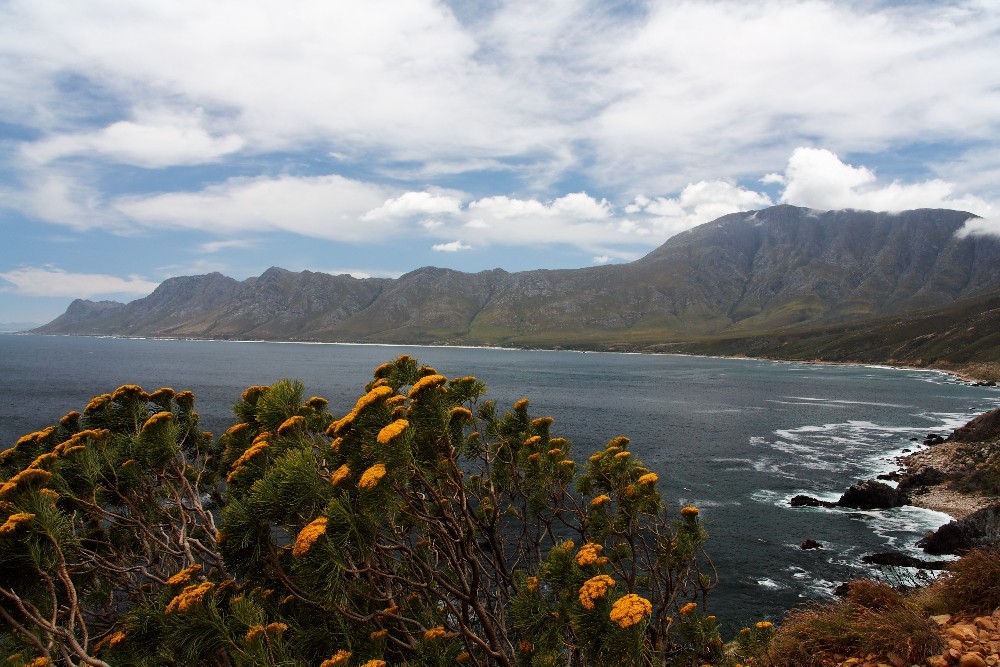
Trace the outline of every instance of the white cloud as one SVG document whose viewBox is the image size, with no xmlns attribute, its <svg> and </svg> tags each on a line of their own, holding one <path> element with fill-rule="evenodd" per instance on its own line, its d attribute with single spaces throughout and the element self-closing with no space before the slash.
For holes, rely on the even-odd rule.
<svg viewBox="0 0 1000 667">
<path fill-rule="evenodd" d="M 1000 219 L 996 218 L 971 218 L 955 233 L 960 239 L 971 235 L 992 235 L 1000 237 Z"/>
<path fill-rule="evenodd" d="M 602 255 L 598 256 L 592 257 L 592 261 L 596 264 L 606 264 L 610 262 L 612 258 L 607 255 Z"/>
<path fill-rule="evenodd" d="M 118 121 L 98 131 L 57 135 L 22 146 L 22 153 L 31 161 L 42 164 L 64 157 L 83 154 L 100 156 L 123 163 L 151 168 L 212 162 L 239 150 L 245 145 L 245 141 L 234 133 L 213 137 L 202 125 L 204 115 L 198 112 L 180 115 L 160 111 L 140 113 L 136 121 Z"/>
<path fill-rule="evenodd" d="M 230 240 L 207 242 L 199 244 L 197 249 L 201 252 L 210 254 L 229 249 L 239 249 L 252 247 L 258 244 L 258 241 L 250 239 L 241 239 L 239 240 Z"/>
<path fill-rule="evenodd" d="M 314 177 L 234 178 L 196 192 L 171 193 L 141 197 L 122 197 L 113 201 L 112 206 L 118 212 L 146 226 L 156 227 L 168 226 L 214 232 L 225 236 L 251 232 L 282 231 L 309 237 L 353 241 L 371 241 L 395 229 L 395 222 L 384 219 L 359 222 L 363 215 L 385 201 L 388 193 L 385 187 L 332 175 Z"/>
<path fill-rule="evenodd" d="M 72 273 L 52 266 L 44 267 L 24 267 L 0 273 L 0 278 L 12 284 L 14 288 L 8 288 L 4 290 L 27 296 L 36 296 L 78 298 L 89 298 L 94 296 L 115 294 L 146 295 L 152 292 L 159 284 L 136 276 L 121 277 L 103 274 Z"/>
<path fill-rule="evenodd" d="M 402 195 L 387 200 L 380 206 L 367 212 L 361 218 L 365 220 L 376 220 L 386 218 L 399 218 L 414 215 L 424 215 L 457 214 L 461 208 L 461 202 L 458 198 L 447 195 L 435 195 L 428 192 L 407 192 Z"/>
<path fill-rule="evenodd" d="M 906 184 L 896 181 L 881 185 L 874 170 L 864 166 L 857 167 L 844 163 L 830 150 L 800 147 L 791 154 L 783 176 L 784 188 L 780 202 L 826 210 L 850 208 L 883 211 L 898 211 L 919 208 L 949 208 L 985 214 L 991 207 L 986 201 L 973 196 L 956 194 L 954 185 L 941 179 L 931 179 L 916 183 Z"/>
<path fill-rule="evenodd" d="M 432 250 L 440 252 L 456 252 L 466 250 L 471 250 L 472 246 L 465 244 L 460 241 L 454 241 L 449 243 L 436 244 L 432 246 Z"/>
</svg>

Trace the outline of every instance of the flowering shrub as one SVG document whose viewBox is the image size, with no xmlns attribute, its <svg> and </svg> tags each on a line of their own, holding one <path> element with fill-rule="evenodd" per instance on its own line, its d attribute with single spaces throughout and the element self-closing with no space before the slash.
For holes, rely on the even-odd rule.
<svg viewBox="0 0 1000 667">
<path fill-rule="evenodd" d="M 571 458 L 573 443 L 552 434 L 554 418 L 530 416 L 528 399 L 520 399 L 507 411 L 485 398 L 486 386 L 474 377 L 449 379 L 405 356 L 380 366 L 351 409 L 339 417 L 321 397 L 304 398 L 302 383 L 287 381 L 248 388 L 233 407 L 237 422 L 216 441 L 198 430 L 193 394 L 164 389 L 148 394 L 131 384 L 99 397 L 55 426 L 26 436 L 0 458 L 0 540 L 5 566 L 0 568 L 0 653 L 20 665 L 36 659 L 87 665 L 303 665 L 381 667 L 388 665 L 487 665 L 722 664 L 715 621 L 696 612 L 713 580 L 702 572 L 704 532 L 695 507 L 669 513 L 658 491 L 658 478 L 630 453 L 628 438 L 617 437 L 580 465 Z"/>
</svg>

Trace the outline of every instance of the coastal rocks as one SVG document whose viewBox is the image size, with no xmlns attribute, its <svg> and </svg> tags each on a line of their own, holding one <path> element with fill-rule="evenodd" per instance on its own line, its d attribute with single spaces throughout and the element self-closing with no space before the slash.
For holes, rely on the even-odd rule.
<svg viewBox="0 0 1000 667">
<path fill-rule="evenodd" d="M 838 501 L 834 502 L 820 500 L 811 496 L 801 494 L 795 496 L 788 502 L 791 507 L 823 507 L 827 508 L 842 507 L 865 510 L 897 507 L 907 504 L 908 498 L 906 493 L 876 480 L 866 480 L 854 484 L 845 491 Z"/>
<path fill-rule="evenodd" d="M 929 446 L 940 444 L 945 442 L 945 438 L 937 434 L 927 434 L 927 437 L 923 440 L 923 444 Z"/>
<path fill-rule="evenodd" d="M 918 558 L 899 552 L 892 551 L 872 554 L 863 556 L 861 560 L 866 563 L 874 565 L 897 567 L 905 567 L 932 570 L 942 570 L 946 568 L 948 562 L 940 561 L 929 561 Z"/>
<path fill-rule="evenodd" d="M 799 546 L 800 549 L 805 550 L 817 550 L 822 549 L 822 544 L 811 538 L 803 541 Z"/>
<path fill-rule="evenodd" d="M 922 466 L 915 471 L 902 476 L 898 480 L 898 484 L 897 489 L 902 491 L 919 493 L 926 490 L 926 487 L 940 484 L 946 481 L 947 476 L 945 472 L 932 466 Z"/>
<path fill-rule="evenodd" d="M 1000 502 L 975 512 L 962 520 L 954 520 L 942 526 L 919 541 L 917 545 L 927 553 L 935 555 L 960 554 L 974 547 L 1000 543 Z"/>
<path fill-rule="evenodd" d="M 979 415 L 963 426 L 955 429 L 948 439 L 957 442 L 982 442 L 991 440 L 1000 436 L 1000 407 L 989 412 Z"/>
<path fill-rule="evenodd" d="M 852 485 L 841 497 L 837 502 L 838 506 L 865 510 L 897 507 L 907 504 L 908 500 L 907 495 L 904 491 L 875 480 L 866 480 Z"/>
<path fill-rule="evenodd" d="M 807 495 L 795 495 L 789 502 L 790 507 L 825 507 L 829 508 L 837 506 L 837 503 L 827 501 L 823 501 Z"/>
</svg>

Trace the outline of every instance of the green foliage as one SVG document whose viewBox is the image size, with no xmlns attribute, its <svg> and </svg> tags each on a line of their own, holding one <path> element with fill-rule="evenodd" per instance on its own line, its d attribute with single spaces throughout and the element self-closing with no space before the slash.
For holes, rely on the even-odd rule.
<svg viewBox="0 0 1000 667">
<path fill-rule="evenodd" d="M 4 524 L 0 531 L 1 652 L 93 664 L 128 665 L 361 665 L 369 660 L 425 665 L 688 664 L 726 663 L 714 618 L 692 613 L 690 600 L 702 598 L 713 583 L 703 572 L 705 532 L 694 507 L 669 513 L 657 489 L 657 478 L 631 454 L 627 437 L 617 437 L 581 464 L 572 459 L 572 443 L 553 433 L 553 418 L 531 416 L 527 398 L 504 410 L 485 398 L 486 386 L 474 377 L 447 378 L 405 356 L 378 367 L 351 411 L 337 419 L 321 397 L 306 398 L 301 382 L 286 380 L 247 389 L 233 407 L 237 422 L 215 442 L 199 431 L 191 393 L 162 389 L 150 395 L 131 385 L 94 399 L 82 413 L 70 413 L 57 426 L 25 437 L 0 459 Z M 38 608 L 25 614 L 16 600 L 31 600 Z"/>
</svg>

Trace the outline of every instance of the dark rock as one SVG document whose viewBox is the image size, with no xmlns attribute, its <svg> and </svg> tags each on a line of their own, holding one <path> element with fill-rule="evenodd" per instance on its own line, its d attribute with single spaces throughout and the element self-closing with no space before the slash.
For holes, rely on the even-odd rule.
<svg viewBox="0 0 1000 667">
<path fill-rule="evenodd" d="M 948 562 L 942 561 L 928 561 L 921 559 L 899 552 L 884 552 L 863 556 L 861 560 L 866 563 L 876 565 L 898 567 L 906 567 L 935 570 L 942 570 L 946 568 Z"/>
<path fill-rule="evenodd" d="M 856 509 L 878 509 L 896 507 L 906 504 L 907 500 L 906 493 L 881 482 L 874 480 L 866 480 L 852 485 L 841 497 L 836 504 L 842 507 L 848 507 Z"/>
<path fill-rule="evenodd" d="M 911 436 L 910 441 L 915 441 L 913 442 L 920 440 L 916 437 L 912 437 Z"/>
<path fill-rule="evenodd" d="M 902 491 L 909 491 L 913 489 L 935 485 L 943 483 L 947 477 L 944 472 L 931 466 L 923 466 L 917 470 L 902 477 L 899 481 L 897 488 Z"/>
<path fill-rule="evenodd" d="M 822 549 L 822 545 L 818 542 L 810 538 L 802 542 L 799 546 L 800 549 L 805 550 L 815 550 Z"/>
<path fill-rule="evenodd" d="M 843 582 L 836 587 L 833 592 L 834 595 L 840 597 L 846 597 L 850 590 L 850 582 Z"/>
<path fill-rule="evenodd" d="M 979 415 L 963 426 L 957 429 L 949 436 L 948 440 L 956 442 L 982 442 L 991 440 L 996 437 L 1000 436 L 1000 407 L 989 412 Z"/>
<path fill-rule="evenodd" d="M 881 480 L 894 481 L 898 482 L 901 478 L 901 474 L 897 471 L 892 472 L 878 475 L 877 479 Z"/>
<path fill-rule="evenodd" d="M 837 503 L 834 503 L 817 499 L 810 496 L 800 494 L 795 496 L 789 501 L 789 505 L 793 507 L 835 507 Z"/>
<path fill-rule="evenodd" d="M 923 444 L 929 446 L 943 443 L 945 440 L 943 437 L 937 434 L 928 434 L 926 438 L 923 440 Z"/>
<path fill-rule="evenodd" d="M 908 448 L 905 448 L 901 451 L 904 453 L 911 453 L 912 451 L 912 450 Z"/>
<path fill-rule="evenodd" d="M 920 540 L 917 545 L 927 553 L 935 555 L 952 554 L 958 555 L 976 547 L 1000 544 L 1000 502 L 982 509 L 961 520 L 953 520 Z"/>
</svg>

